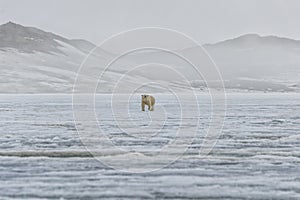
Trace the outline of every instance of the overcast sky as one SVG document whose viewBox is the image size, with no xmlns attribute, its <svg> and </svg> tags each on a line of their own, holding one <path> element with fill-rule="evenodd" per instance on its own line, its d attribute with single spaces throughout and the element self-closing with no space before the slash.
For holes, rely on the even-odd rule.
<svg viewBox="0 0 300 200">
<path fill-rule="evenodd" d="M 83 38 L 98 44 L 105 39 L 113 34 L 130 29 L 139 27 L 150 26 L 170 28 L 180 31 L 194 38 L 200 43 L 211 43 L 238 36 L 247 33 L 257 33 L 263 35 L 275 35 L 297 39 L 300 39 L 300 0 L 117 0 L 5 0 L 0 0 L 0 24 L 12 21 L 24 25 L 37 27 L 47 31 L 50 31 L 69 38 Z"/>
</svg>

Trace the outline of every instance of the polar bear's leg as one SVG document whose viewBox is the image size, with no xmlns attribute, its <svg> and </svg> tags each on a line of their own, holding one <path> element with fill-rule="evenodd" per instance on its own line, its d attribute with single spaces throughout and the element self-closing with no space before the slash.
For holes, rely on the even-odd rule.
<svg viewBox="0 0 300 200">
<path fill-rule="evenodd" d="M 151 110 L 151 106 L 152 104 L 151 100 L 149 100 L 148 105 L 148 110 L 152 111 Z"/>
<path fill-rule="evenodd" d="M 153 105 L 151 100 L 150 99 L 148 106 L 148 110 L 153 111 Z"/>
<path fill-rule="evenodd" d="M 142 111 L 145 111 L 145 103 L 143 102 L 141 103 Z"/>
<path fill-rule="evenodd" d="M 154 106 L 152 105 L 151 104 L 150 111 L 154 111 Z"/>
<path fill-rule="evenodd" d="M 150 111 L 153 111 L 154 109 L 154 108 L 153 104 L 150 104 Z"/>
</svg>

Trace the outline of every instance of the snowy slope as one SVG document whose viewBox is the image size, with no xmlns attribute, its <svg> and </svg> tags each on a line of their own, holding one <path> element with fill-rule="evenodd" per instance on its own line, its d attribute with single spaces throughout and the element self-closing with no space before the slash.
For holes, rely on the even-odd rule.
<svg viewBox="0 0 300 200">
<path fill-rule="evenodd" d="M 10 22 L 0 26 L 0 78 L 1 80 L 0 93 L 27 93 L 62 92 L 68 92 L 71 88 L 71 84 L 74 80 L 75 73 L 77 72 L 79 65 L 85 55 L 84 53 L 95 47 L 94 45 L 86 41 L 80 40 L 69 40 L 60 36 L 34 28 L 26 27 Z"/>
<path fill-rule="evenodd" d="M 300 41 L 272 36 L 261 36 L 254 34 L 248 34 L 239 37 L 214 44 L 206 44 L 202 46 L 207 52 L 220 70 L 227 90 L 242 91 L 287 92 L 296 91 L 300 91 Z M 196 88 L 205 89 L 206 85 L 203 79 L 199 79 L 196 75 L 191 65 L 176 55 L 168 53 L 159 50 L 157 51 L 148 51 L 132 54 L 128 56 L 127 61 L 129 60 L 137 66 L 146 63 L 159 63 L 167 65 L 186 75 L 192 86 Z M 192 47 L 174 51 L 174 53 L 181 55 L 193 55 L 197 58 L 197 51 L 198 47 Z M 118 71 L 127 71 L 132 66 L 124 63 L 124 59 L 120 59 L 112 68 Z M 160 79 L 170 81 L 170 75 L 161 69 L 157 75 Z M 149 77 L 149 71 L 142 72 L 140 71 L 135 74 L 141 77 Z M 201 65 L 197 67 L 201 71 Z M 204 60 L 202 65 L 206 64 Z M 178 83 L 175 79 L 174 81 Z"/>
<path fill-rule="evenodd" d="M 85 40 L 72 40 L 35 28 L 27 27 L 10 22 L 0 26 L 0 93 L 71 93 L 76 76 L 82 62 L 95 45 Z M 227 89 L 243 91 L 253 90 L 260 91 L 299 91 L 300 65 L 300 41 L 272 36 L 263 37 L 253 34 L 249 34 L 214 44 L 203 45 L 221 71 Z M 141 83 L 153 81 L 153 76 L 156 81 L 165 85 L 171 84 L 184 91 L 189 84 L 197 89 L 206 90 L 205 82 L 196 76 L 191 66 L 176 56 L 160 51 L 145 51 L 131 54 L 116 61 L 101 79 L 101 87 L 97 91 L 106 93 L 111 92 L 116 82 L 126 74 L 122 84 L 125 90 Z M 156 74 L 152 74 L 147 70 L 137 70 L 126 73 L 134 66 L 142 65 L 146 63 L 158 63 L 167 65 L 186 75 L 188 82 L 175 76 L 170 76 L 170 71 L 159 67 L 158 65 L 149 67 L 158 69 Z M 98 75 L 106 66 L 102 65 L 103 60 L 114 55 L 102 49 L 97 50 L 87 65 L 93 66 L 90 75 Z M 179 54 L 196 54 L 194 47 L 176 51 Z M 145 91 L 162 92 L 157 86 L 152 86 Z"/>
<path fill-rule="evenodd" d="M 233 88 L 239 85 L 242 87 L 247 85 L 258 90 L 265 89 L 269 86 L 275 90 L 290 90 L 297 89 L 292 87 L 298 86 L 299 90 L 300 66 L 300 41 L 272 36 L 261 36 L 254 34 L 247 34 L 234 39 L 224 41 L 216 44 L 204 45 L 205 47 L 219 67 L 224 78 L 228 81 L 227 85 Z"/>
</svg>

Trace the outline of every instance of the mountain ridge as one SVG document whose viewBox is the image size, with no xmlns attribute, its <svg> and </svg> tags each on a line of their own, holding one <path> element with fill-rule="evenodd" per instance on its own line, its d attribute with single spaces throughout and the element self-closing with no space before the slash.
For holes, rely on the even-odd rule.
<svg viewBox="0 0 300 200">
<path fill-rule="evenodd" d="M 14 48 L 24 52 L 31 53 L 34 51 L 37 51 L 47 53 L 55 52 L 57 53 L 61 53 L 63 52 L 56 48 L 63 46 L 54 40 L 58 40 L 64 42 L 75 47 L 84 52 L 88 51 L 94 48 L 95 46 L 94 44 L 86 40 L 80 39 L 68 39 L 59 35 L 55 34 L 51 32 L 47 32 L 37 28 L 33 27 L 28 27 L 18 24 L 11 22 L 9 22 L 4 24 L 0 25 L 0 48 Z"/>
<path fill-rule="evenodd" d="M 208 46 L 223 45 L 228 43 L 237 42 L 247 41 L 247 40 L 252 42 L 256 41 L 257 42 L 263 42 L 263 40 L 267 40 L 268 41 L 263 44 L 276 40 L 289 43 L 298 43 L 296 44 L 300 46 L 300 40 L 284 37 L 273 35 L 265 35 L 263 36 L 259 34 L 255 33 L 248 33 L 239 36 L 228 39 L 227 39 L 213 43 L 206 43 L 202 45 L 204 46 Z"/>
<path fill-rule="evenodd" d="M 11 22 L 0 25 L 0 93 L 71 93 L 76 76 L 82 62 L 89 52 L 97 46 L 87 40 L 79 39 L 68 39 L 59 35 L 33 27 L 27 27 Z M 261 36 L 257 34 L 246 34 L 238 37 L 211 44 L 206 44 L 203 46 L 217 65 L 223 77 L 226 88 L 237 90 L 272 91 L 299 91 L 300 63 L 300 41 L 292 39 L 275 36 Z M 110 72 L 110 77 L 103 83 L 109 86 L 117 80 L 117 77 L 121 77 L 126 70 L 128 66 L 135 66 L 146 61 L 150 62 L 154 60 L 162 60 L 171 65 L 181 65 L 180 69 L 188 70 L 189 66 L 158 51 L 158 52 L 147 52 L 136 54 L 123 62 L 116 62 L 116 70 Z M 95 71 L 104 69 L 104 66 L 99 66 L 99 60 L 113 55 L 112 53 L 102 49 L 97 49 L 97 52 L 93 58 L 92 66 Z M 148 75 L 140 72 L 129 79 L 133 83 L 142 80 L 149 81 Z M 191 80 L 193 87 L 200 89 L 205 87 L 201 81 L 197 80 Z M 184 53 L 197 53 L 193 50 L 194 46 L 188 48 L 179 50 L 177 52 L 188 51 Z M 168 74 L 160 73 L 160 78 L 164 80 L 169 80 Z"/>
<path fill-rule="evenodd" d="M 221 45 L 238 41 L 243 41 L 248 40 L 252 42 L 256 40 L 257 41 L 269 40 L 268 41 L 274 40 L 278 40 L 289 43 L 298 43 L 296 44 L 300 46 L 300 40 L 284 37 L 273 35 L 262 35 L 255 33 L 247 33 L 238 36 L 211 43 L 205 43 L 201 45 L 204 46 L 208 46 L 206 47 Z M 79 42 L 83 42 L 87 44 L 90 48 L 91 49 L 95 47 L 96 47 L 96 45 L 88 40 L 84 39 L 78 39 L 80 38 L 74 39 L 68 39 L 65 37 L 58 34 L 40 29 L 35 27 L 29 26 L 24 26 L 11 21 L 8 22 L 0 25 L 0 36 L 1 34 L 2 28 L 7 27 L 16 27 L 24 29 L 33 30 L 44 33 L 48 35 L 51 35 L 57 38 L 61 39 L 65 41 L 77 43 Z M 0 42 L 0 47 L 4 47 L 2 45 Z M 194 48 L 192 47 L 187 47 L 187 49 L 190 48 Z M 1 36 L 0 39 L 1 41 Z"/>
</svg>

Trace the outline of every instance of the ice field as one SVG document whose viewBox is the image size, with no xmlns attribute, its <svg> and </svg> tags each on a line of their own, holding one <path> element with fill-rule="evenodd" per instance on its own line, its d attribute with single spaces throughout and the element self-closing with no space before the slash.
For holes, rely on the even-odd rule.
<svg viewBox="0 0 300 200">
<path fill-rule="evenodd" d="M 80 122 L 75 126 L 72 107 L 72 95 L 0 95 L 0 199 L 156 199 L 300 199 L 300 94 L 292 93 L 260 93 L 238 94 L 227 94 L 227 108 L 223 131 L 209 155 L 201 158 L 198 154 L 204 140 L 210 117 L 210 99 L 204 95 L 197 96 L 199 101 L 199 112 L 195 112 L 196 108 L 185 102 L 180 102 L 191 115 L 182 117 L 176 98 L 165 96 L 157 96 L 157 104 L 153 113 L 141 112 L 139 96 L 133 98 L 126 109 L 130 118 L 125 118 L 118 108 L 112 117 L 109 106 L 111 102 L 107 96 L 97 96 L 95 113 L 103 134 L 109 138 L 112 144 L 126 152 L 121 154 L 99 144 L 97 160 L 88 152 L 76 129 L 82 128 Z M 187 139 L 192 139 L 188 149 L 172 149 L 161 159 L 154 160 L 156 171 L 137 173 L 114 169 L 115 165 L 120 168 L 137 165 L 139 169 L 143 167 L 143 162 L 137 162 L 134 156 L 136 152 L 150 154 L 170 144 L 176 137 L 176 132 L 181 125 Z M 195 127 L 195 119 L 199 120 L 198 132 L 192 132 Z M 91 144 L 101 137 L 95 131 Z M 166 164 L 171 155 L 176 158 L 174 162 Z M 117 159 L 117 163 L 106 163 Z M 115 119 L 119 120 L 117 125 Z"/>
</svg>

